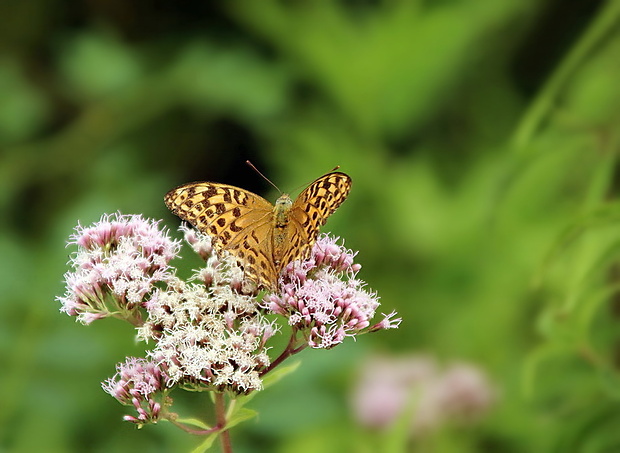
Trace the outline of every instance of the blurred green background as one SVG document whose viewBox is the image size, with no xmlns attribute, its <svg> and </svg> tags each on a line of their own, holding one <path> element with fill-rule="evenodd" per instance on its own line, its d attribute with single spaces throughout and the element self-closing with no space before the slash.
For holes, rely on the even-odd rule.
<svg viewBox="0 0 620 453">
<path fill-rule="evenodd" d="M 277 194 L 243 162 L 248 158 L 285 191 L 293 191 L 339 164 L 354 180 L 353 192 L 325 229 L 344 237 L 364 267 L 360 276 L 381 294 L 384 312 L 396 309 L 403 318 L 401 329 L 369 335 L 327 351 L 304 351 L 300 369 L 250 403 L 261 416 L 232 430 L 235 452 L 348 452 L 389 451 L 383 434 L 357 426 L 348 401 L 360 366 L 370 354 L 426 353 L 442 361 L 467 360 L 486 372 L 497 390 L 497 402 L 488 415 L 474 425 L 445 427 L 390 451 L 459 452 L 620 452 L 620 298 L 620 212 L 617 156 L 620 148 L 620 1 L 542 0 L 229 1 L 5 0 L 0 2 L 0 364 L 0 452 L 188 451 L 200 441 L 164 423 L 139 430 L 120 419 L 126 410 L 100 389 L 99 382 L 112 375 L 116 363 L 143 350 L 129 326 L 111 319 L 85 328 L 57 311 L 69 252 L 64 244 L 78 220 L 86 225 L 108 212 L 138 213 L 161 219 L 174 230 L 179 222 L 164 207 L 161 197 L 173 186 L 196 179 L 236 184 L 274 199 Z M 180 409 L 203 410 L 207 395 L 178 395 Z"/>
</svg>

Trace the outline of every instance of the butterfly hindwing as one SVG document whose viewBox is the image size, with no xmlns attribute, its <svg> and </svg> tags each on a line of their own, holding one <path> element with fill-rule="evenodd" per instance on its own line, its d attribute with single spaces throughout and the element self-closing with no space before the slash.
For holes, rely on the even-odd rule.
<svg viewBox="0 0 620 453">
<path fill-rule="evenodd" d="M 241 232 L 235 239 L 226 249 L 230 253 L 238 259 L 238 263 L 244 270 L 247 277 L 259 284 L 266 287 L 273 287 L 279 272 L 275 269 L 273 261 L 273 244 L 271 237 L 273 230 L 271 222 L 263 222 Z"/>
</svg>

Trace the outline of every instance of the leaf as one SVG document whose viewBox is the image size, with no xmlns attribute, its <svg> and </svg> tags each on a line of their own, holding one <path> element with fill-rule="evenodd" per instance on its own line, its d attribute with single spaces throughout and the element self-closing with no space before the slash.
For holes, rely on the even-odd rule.
<svg viewBox="0 0 620 453">
<path fill-rule="evenodd" d="M 598 373 L 602 388 L 611 399 L 616 401 L 620 401 L 620 377 L 616 371 L 612 368 L 608 367 L 601 367 L 598 372 Z"/>
<path fill-rule="evenodd" d="M 243 421 L 247 420 L 256 416 L 259 412 L 243 408 L 258 392 L 253 392 L 250 394 L 236 397 L 232 400 L 227 413 L 227 418 L 228 422 L 226 428 L 228 429 Z M 263 380 L 263 384 L 265 389 L 279 381 L 285 376 L 291 373 L 297 369 L 301 363 L 298 361 L 285 366 L 280 367 L 275 371 L 269 373 Z"/>
<path fill-rule="evenodd" d="M 196 426 L 202 429 L 211 429 L 211 427 L 207 425 L 202 421 L 198 419 L 194 418 L 178 418 L 176 421 L 183 424 Z"/>
<path fill-rule="evenodd" d="M 539 373 L 539 369 L 543 362 L 551 358 L 571 354 L 573 350 L 568 345 L 555 343 L 546 343 L 532 351 L 527 357 L 523 366 L 522 383 L 522 391 L 526 397 L 533 397 L 534 393 L 535 382 Z"/>
<path fill-rule="evenodd" d="M 561 258 L 562 252 L 566 251 L 573 244 L 586 232 L 596 228 L 609 226 L 614 227 L 620 220 L 620 203 L 606 203 L 604 206 L 578 218 L 574 223 L 570 225 L 558 236 L 544 260 L 537 277 L 537 283 L 540 284 L 552 263 Z"/>
<path fill-rule="evenodd" d="M 274 371 L 270 372 L 263 380 L 264 389 L 268 388 L 280 380 L 287 375 L 293 372 L 300 366 L 301 362 L 297 361 L 290 364 L 286 366 L 282 366 L 278 368 Z"/>
<path fill-rule="evenodd" d="M 218 436 L 219 433 L 216 432 L 207 436 L 203 442 L 190 452 L 193 453 L 202 453 L 206 451 L 211 447 Z"/>
<path fill-rule="evenodd" d="M 588 340 L 593 328 L 595 315 L 600 312 L 605 303 L 608 303 L 612 297 L 620 292 L 620 285 L 617 284 L 613 285 L 608 285 L 596 291 L 591 291 L 588 298 L 584 298 L 581 309 L 577 315 L 578 317 L 576 325 L 584 341 Z"/>
<path fill-rule="evenodd" d="M 227 430 L 233 427 L 242 422 L 253 418 L 258 415 L 258 412 L 254 410 L 245 408 L 239 408 L 239 409 L 234 411 L 234 412 L 229 419 L 225 427 Z"/>
<path fill-rule="evenodd" d="M 297 361 L 289 365 L 280 367 L 275 371 L 270 372 L 263 380 L 263 388 L 266 389 L 280 380 L 286 375 L 291 373 L 297 369 L 302 362 Z M 253 399 L 257 392 L 253 392 L 250 394 L 236 397 L 231 404 L 227 417 L 229 418 L 233 417 L 236 411 L 241 409 L 244 406 L 252 399 Z"/>
</svg>

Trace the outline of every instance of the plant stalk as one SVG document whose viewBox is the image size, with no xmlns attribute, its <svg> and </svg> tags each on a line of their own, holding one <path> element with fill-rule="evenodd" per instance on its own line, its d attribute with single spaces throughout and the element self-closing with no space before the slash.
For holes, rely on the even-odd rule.
<svg viewBox="0 0 620 453">
<path fill-rule="evenodd" d="M 227 421 L 226 418 L 226 406 L 225 397 L 224 393 L 216 392 L 215 395 L 216 426 L 220 429 L 219 436 L 222 448 L 222 453 L 233 453 L 232 446 L 230 438 L 229 430 L 225 429 Z"/>
</svg>

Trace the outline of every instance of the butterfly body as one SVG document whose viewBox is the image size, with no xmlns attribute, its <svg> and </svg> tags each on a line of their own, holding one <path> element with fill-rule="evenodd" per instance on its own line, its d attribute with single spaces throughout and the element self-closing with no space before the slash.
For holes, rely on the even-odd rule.
<svg viewBox="0 0 620 453">
<path fill-rule="evenodd" d="M 235 257 L 250 279 L 266 289 L 275 289 L 281 271 L 291 261 L 307 258 L 319 232 L 319 228 L 347 197 L 351 186 L 351 180 L 345 173 L 331 172 L 319 178 L 309 185 L 294 201 L 286 194 L 281 195 L 274 205 L 256 194 L 234 186 L 209 182 L 201 182 L 186 184 L 170 191 L 165 197 L 165 203 L 173 213 L 212 237 L 214 247 L 219 251 L 225 250 Z"/>
<path fill-rule="evenodd" d="M 293 202 L 288 194 L 284 194 L 278 198 L 274 206 L 273 215 L 273 223 L 274 227 L 271 238 L 273 254 L 273 261 L 276 268 L 277 269 L 282 261 L 285 245 L 288 240 L 287 236 L 289 232 L 288 226 L 290 221 L 289 217 Z"/>
<path fill-rule="evenodd" d="M 289 213 L 291 209 L 293 202 L 288 194 L 282 194 L 277 200 L 274 206 L 274 224 L 276 228 L 284 228 L 288 225 L 289 221 Z"/>
</svg>

